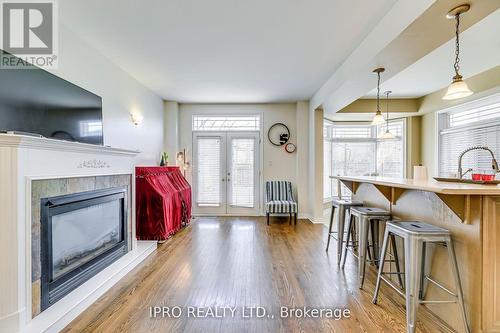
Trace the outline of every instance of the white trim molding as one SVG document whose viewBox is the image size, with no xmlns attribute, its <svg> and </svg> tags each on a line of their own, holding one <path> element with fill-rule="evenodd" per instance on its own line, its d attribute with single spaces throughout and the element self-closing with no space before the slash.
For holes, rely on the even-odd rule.
<svg viewBox="0 0 500 333">
<path fill-rule="evenodd" d="M 99 154 L 114 155 L 122 155 L 135 156 L 139 154 L 139 151 L 130 150 L 105 146 L 94 145 L 90 144 L 66 141 L 40 137 L 12 134 L 0 133 L 0 147 L 10 147 L 27 148 L 62 151 Z"/>
<path fill-rule="evenodd" d="M 12 134 L 0 134 L 0 224 L 2 228 L 0 235 L 0 326 L 0 332 L 30 332 L 57 331 L 87 307 L 155 249 L 155 243 L 146 244 L 139 249 L 135 237 L 135 214 L 131 214 L 132 251 L 117 261 L 66 296 L 53 306 L 32 319 L 31 278 L 31 224 L 31 180 L 38 179 L 88 177 L 124 174 L 134 176 L 134 160 L 139 152 L 129 150 Z M 132 212 L 136 211 L 133 192 L 134 183 L 132 179 L 131 188 Z"/>
</svg>

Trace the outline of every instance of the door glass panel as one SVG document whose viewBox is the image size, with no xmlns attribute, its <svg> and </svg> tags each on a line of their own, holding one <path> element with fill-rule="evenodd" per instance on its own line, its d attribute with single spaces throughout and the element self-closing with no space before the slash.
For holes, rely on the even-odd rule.
<svg viewBox="0 0 500 333">
<path fill-rule="evenodd" d="M 222 205 L 221 194 L 221 151 L 221 137 L 197 137 L 197 143 L 198 147 L 197 152 L 197 162 L 198 166 L 197 171 L 197 202 L 198 206 L 207 207 L 218 207 Z"/>
<path fill-rule="evenodd" d="M 229 177 L 231 182 L 230 204 L 233 206 L 249 208 L 254 208 L 254 197 L 255 181 L 254 177 L 255 171 L 255 138 L 233 138 L 231 141 L 230 154 L 231 158 L 230 165 L 230 173 Z"/>
</svg>

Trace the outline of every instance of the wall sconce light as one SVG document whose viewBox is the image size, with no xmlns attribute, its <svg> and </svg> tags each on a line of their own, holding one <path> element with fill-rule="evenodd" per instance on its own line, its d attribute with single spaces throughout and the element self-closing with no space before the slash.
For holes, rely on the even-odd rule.
<svg viewBox="0 0 500 333">
<path fill-rule="evenodd" d="M 144 116 L 140 114 L 136 113 L 130 113 L 130 117 L 132 122 L 137 126 L 141 124 L 144 118 Z"/>
</svg>

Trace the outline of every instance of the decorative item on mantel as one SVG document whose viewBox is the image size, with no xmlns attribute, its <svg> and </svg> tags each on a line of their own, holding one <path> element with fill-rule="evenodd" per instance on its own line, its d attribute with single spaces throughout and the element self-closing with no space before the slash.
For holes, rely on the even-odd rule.
<svg viewBox="0 0 500 333">
<path fill-rule="evenodd" d="M 163 152 L 161 156 L 160 165 L 161 166 L 167 166 L 168 164 L 168 154 L 165 152 Z"/>
</svg>

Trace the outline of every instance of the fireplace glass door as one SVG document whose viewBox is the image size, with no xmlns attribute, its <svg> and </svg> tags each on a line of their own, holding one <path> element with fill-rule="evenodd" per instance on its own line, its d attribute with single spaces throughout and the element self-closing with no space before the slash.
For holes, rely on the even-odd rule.
<svg viewBox="0 0 500 333">
<path fill-rule="evenodd" d="M 53 279 L 56 279 L 62 275 L 78 267 L 105 252 L 123 239 L 121 228 L 120 200 L 114 200 L 108 202 L 87 207 L 67 212 L 52 216 L 52 269 Z"/>
<path fill-rule="evenodd" d="M 126 197 L 127 189 L 123 187 L 113 188 L 72 194 L 42 199 L 41 204 L 42 219 L 41 224 L 41 256 L 42 268 L 41 281 L 42 311 L 53 304 L 118 259 L 128 251 L 127 232 L 127 202 Z"/>
</svg>

